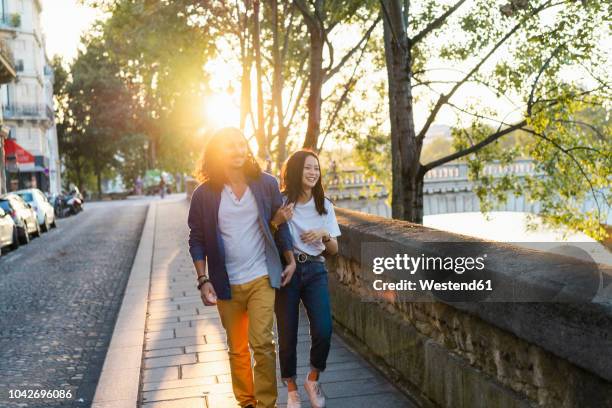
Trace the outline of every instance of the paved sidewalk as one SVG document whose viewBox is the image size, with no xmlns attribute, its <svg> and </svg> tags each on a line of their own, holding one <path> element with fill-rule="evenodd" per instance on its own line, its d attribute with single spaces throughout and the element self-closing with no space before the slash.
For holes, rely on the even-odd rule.
<svg viewBox="0 0 612 408">
<path fill-rule="evenodd" d="M 204 307 L 195 286 L 195 275 L 188 251 L 186 218 L 189 204 L 187 200 L 175 201 L 159 201 L 156 208 L 153 248 L 153 253 L 140 385 L 141 407 L 213 408 L 238 407 L 232 393 L 224 331 L 219 318 L 216 307 Z M 352 352 L 338 337 L 334 336 L 327 370 L 321 375 L 323 388 L 328 400 L 327 407 L 369 407 L 373 405 L 387 408 L 412 406 L 410 402 L 357 355 Z M 299 340 L 298 374 L 302 397 L 307 397 L 301 385 L 308 370 L 308 356 L 309 342 L 307 320 L 304 315 L 301 321 Z M 285 407 L 286 390 L 279 381 L 279 407 Z M 304 399 L 303 407 L 311 407 Z"/>
</svg>

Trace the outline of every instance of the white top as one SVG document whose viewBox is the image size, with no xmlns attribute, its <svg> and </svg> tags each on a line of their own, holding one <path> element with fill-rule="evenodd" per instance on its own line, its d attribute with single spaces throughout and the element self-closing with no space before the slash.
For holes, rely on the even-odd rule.
<svg viewBox="0 0 612 408">
<path fill-rule="evenodd" d="M 240 199 L 234 194 L 230 186 L 225 185 L 221 193 L 221 198 L 218 216 L 218 221 L 225 251 L 225 263 L 229 278 L 230 284 L 242 284 L 267 274 L 265 250 L 265 239 L 260 227 L 258 217 L 258 207 L 254 196 L 248 187 Z"/>
<path fill-rule="evenodd" d="M 306 244 L 300 239 L 301 234 L 309 230 L 324 229 L 329 232 L 331 237 L 336 237 L 341 235 L 337 222 L 333 205 L 326 197 L 324 203 L 327 214 L 320 215 L 316 209 L 314 198 L 311 198 L 307 203 L 301 204 L 296 203 L 294 207 L 293 217 L 288 222 L 288 224 L 293 241 L 295 249 L 310 255 L 316 256 L 321 254 L 326 249 L 322 239 L 315 243 Z"/>
</svg>

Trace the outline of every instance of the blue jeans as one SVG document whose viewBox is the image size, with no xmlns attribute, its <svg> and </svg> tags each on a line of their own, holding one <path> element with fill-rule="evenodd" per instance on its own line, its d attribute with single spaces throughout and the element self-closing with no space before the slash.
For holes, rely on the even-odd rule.
<svg viewBox="0 0 612 408">
<path fill-rule="evenodd" d="M 332 333 L 332 321 L 328 287 L 328 274 L 324 263 L 308 261 L 304 263 L 297 263 L 296 270 L 290 282 L 284 287 L 277 289 L 275 304 L 279 344 L 279 358 L 282 378 L 285 383 L 287 379 L 295 379 L 297 362 L 297 340 L 299 320 L 299 306 L 301 301 L 305 307 L 309 321 L 311 341 L 310 356 L 310 366 L 312 370 L 324 371 L 326 367 L 326 361 L 329 353 Z"/>
</svg>

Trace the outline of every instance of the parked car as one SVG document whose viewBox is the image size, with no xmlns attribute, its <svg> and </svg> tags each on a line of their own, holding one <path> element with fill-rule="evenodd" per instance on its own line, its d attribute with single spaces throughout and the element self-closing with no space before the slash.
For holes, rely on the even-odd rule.
<svg viewBox="0 0 612 408">
<path fill-rule="evenodd" d="M 0 249 L 9 246 L 13 250 L 18 248 L 20 244 L 18 234 L 18 230 L 16 225 L 9 213 L 5 212 L 1 207 L 0 209 Z"/>
<path fill-rule="evenodd" d="M 21 244 L 27 244 L 32 236 L 38 237 L 42 233 L 38 222 L 36 213 L 28 203 L 23 200 L 20 196 L 14 193 L 8 193 L 0 197 L 0 206 L 2 209 L 10 214 L 18 229 L 19 240 Z"/>
<path fill-rule="evenodd" d="M 33 188 L 31 189 L 20 190 L 15 192 L 17 194 L 30 205 L 37 215 L 37 219 L 42 231 L 47 232 L 51 228 L 55 228 L 56 226 L 55 212 L 52 204 L 50 204 L 47 198 L 42 191 Z"/>
</svg>

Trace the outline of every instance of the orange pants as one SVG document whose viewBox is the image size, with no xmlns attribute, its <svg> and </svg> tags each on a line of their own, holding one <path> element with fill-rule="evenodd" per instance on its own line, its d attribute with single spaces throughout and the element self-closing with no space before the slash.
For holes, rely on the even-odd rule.
<svg viewBox="0 0 612 408">
<path fill-rule="evenodd" d="M 243 407 L 251 404 L 256 407 L 271 408 L 275 407 L 277 396 L 276 363 L 276 355 L 273 331 L 275 291 L 270 285 L 267 275 L 243 284 L 231 285 L 231 300 L 217 300 L 217 306 L 223 326 L 226 330 L 233 391 L 238 403 Z M 255 363 L 253 369 L 251 365 L 251 357 L 249 346 L 252 350 Z"/>
</svg>

